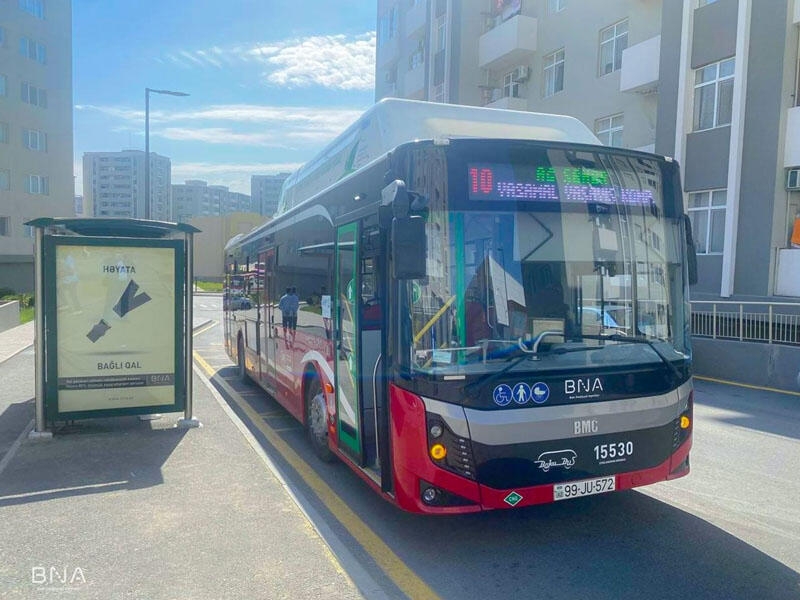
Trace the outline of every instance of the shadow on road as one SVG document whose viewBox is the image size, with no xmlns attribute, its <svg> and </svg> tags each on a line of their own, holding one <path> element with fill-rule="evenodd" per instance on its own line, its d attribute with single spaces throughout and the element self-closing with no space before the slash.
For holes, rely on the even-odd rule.
<svg viewBox="0 0 800 600">
<path fill-rule="evenodd" d="M 52 499 L 121 490 L 131 490 L 163 484 L 161 468 L 188 431 L 172 427 L 174 420 L 165 418 L 160 421 L 141 421 L 136 417 L 119 417 L 112 419 L 99 419 L 73 422 L 55 429 L 53 440 L 35 442 L 27 441 L 20 447 L 14 458 L 0 476 L 0 507 Z"/>
</svg>

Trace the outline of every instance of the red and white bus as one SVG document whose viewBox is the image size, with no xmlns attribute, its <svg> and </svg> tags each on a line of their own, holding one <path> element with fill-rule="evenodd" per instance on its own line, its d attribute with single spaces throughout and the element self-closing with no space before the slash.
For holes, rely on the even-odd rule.
<svg viewBox="0 0 800 600">
<path fill-rule="evenodd" d="M 226 265 L 231 275 L 258 263 L 261 293 L 252 309 L 225 312 L 225 344 L 242 377 L 252 379 L 306 426 L 311 444 L 320 459 L 342 459 L 375 491 L 405 510 L 429 513 L 459 513 L 530 505 L 641 486 L 688 475 L 692 425 L 691 357 L 687 293 L 694 250 L 683 204 L 677 163 L 658 155 L 602 146 L 585 126 L 568 117 L 394 100 L 378 103 L 313 161 L 286 181 L 280 213 L 269 223 L 227 244 Z M 279 298 L 293 287 L 301 303 L 295 328 L 284 330 Z"/>
</svg>

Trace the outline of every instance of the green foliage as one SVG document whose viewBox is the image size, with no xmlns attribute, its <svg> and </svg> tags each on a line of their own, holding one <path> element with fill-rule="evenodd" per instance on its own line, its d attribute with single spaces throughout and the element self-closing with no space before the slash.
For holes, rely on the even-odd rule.
<svg viewBox="0 0 800 600">
<path fill-rule="evenodd" d="M 196 281 L 195 283 L 198 289 L 208 292 L 222 292 L 223 288 L 222 282 Z"/>
</svg>

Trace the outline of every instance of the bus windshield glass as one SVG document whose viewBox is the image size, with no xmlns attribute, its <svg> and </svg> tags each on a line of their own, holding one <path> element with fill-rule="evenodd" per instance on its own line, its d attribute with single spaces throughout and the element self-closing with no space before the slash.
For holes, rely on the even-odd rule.
<svg viewBox="0 0 800 600">
<path fill-rule="evenodd" d="M 435 374 L 496 372 L 518 356 L 533 359 L 520 362 L 520 369 L 553 370 L 655 363 L 688 358 L 682 221 L 674 211 L 674 198 L 665 203 L 661 160 L 604 151 L 580 152 L 553 148 L 491 160 L 452 159 L 442 193 L 431 193 L 427 209 L 427 277 L 400 284 L 410 317 L 410 369 Z"/>
</svg>

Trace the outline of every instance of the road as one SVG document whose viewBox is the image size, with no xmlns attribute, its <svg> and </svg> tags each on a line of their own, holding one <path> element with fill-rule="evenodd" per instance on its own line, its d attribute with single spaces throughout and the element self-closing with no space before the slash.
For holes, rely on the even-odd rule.
<svg viewBox="0 0 800 600">
<path fill-rule="evenodd" d="M 312 455 L 300 425 L 256 387 L 236 383 L 234 368 L 224 352 L 219 297 L 201 296 L 195 299 L 195 315 L 216 321 L 195 338 L 195 350 L 225 398 L 263 446 L 309 513 L 324 521 L 316 526 L 333 533 L 332 548 L 345 547 L 361 568 L 371 572 L 388 597 L 416 596 L 423 593 L 442 598 L 706 598 L 711 599 L 800 598 L 800 485 L 796 479 L 800 459 L 800 397 L 697 380 L 695 388 L 695 432 L 691 474 L 686 478 L 636 490 L 523 509 L 454 517 L 428 517 L 403 513 L 378 497 L 341 463 L 323 464 Z"/>
</svg>

